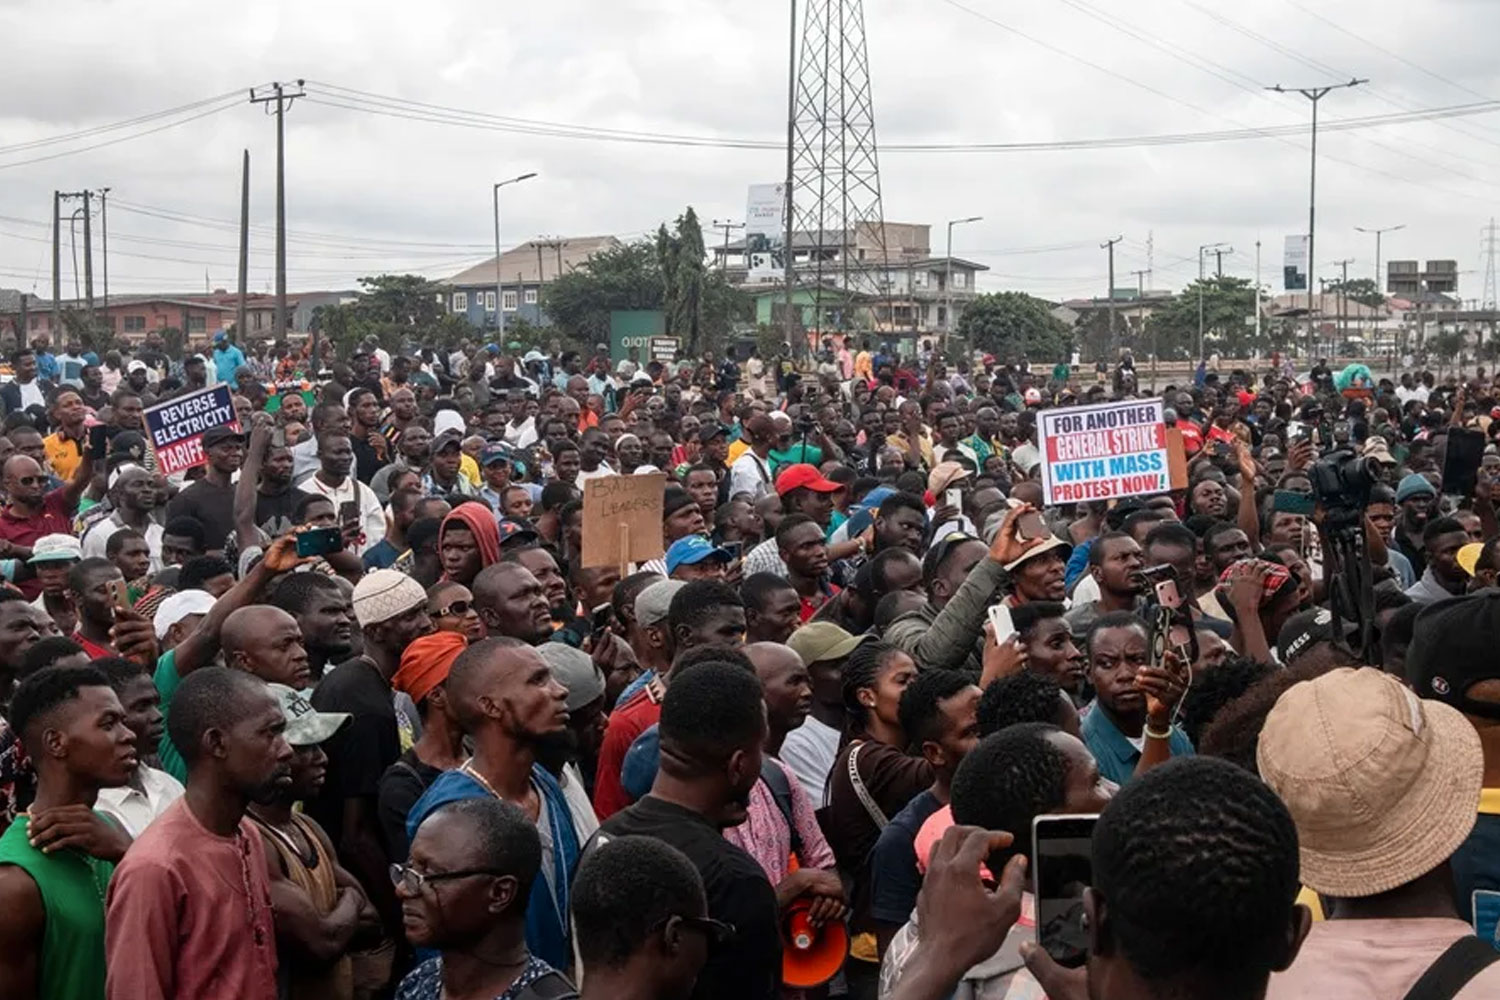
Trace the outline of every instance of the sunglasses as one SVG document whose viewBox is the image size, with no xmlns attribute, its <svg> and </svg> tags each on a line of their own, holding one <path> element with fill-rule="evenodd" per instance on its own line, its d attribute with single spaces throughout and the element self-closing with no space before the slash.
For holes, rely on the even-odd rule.
<svg viewBox="0 0 1500 1000">
<path fill-rule="evenodd" d="M 512 873 L 489 869 L 466 869 L 450 872 L 424 873 L 402 864 L 390 864 L 389 873 L 393 885 L 413 894 L 420 894 L 427 885 L 479 875 L 494 877 L 506 877 Z"/>
<path fill-rule="evenodd" d="M 439 617 L 444 617 L 452 615 L 464 615 L 473 609 L 473 605 L 472 601 L 466 600 L 456 600 L 434 612 L 434 616 Z"/>
<path fill-rule="evenodd" d="M 45 476 L 27 476 L 25 477 L 17 477 L 16 481 L 18 485 L 25 487 L 38 486 L 46 485 L 47 480 Z"/>
</svg>

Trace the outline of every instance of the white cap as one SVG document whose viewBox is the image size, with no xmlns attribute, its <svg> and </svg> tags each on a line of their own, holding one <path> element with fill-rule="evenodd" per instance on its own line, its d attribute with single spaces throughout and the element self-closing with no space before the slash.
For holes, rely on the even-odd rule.
<svg viewBox="0 0 1500 1000">
<path fill-rule="evenodd" d="M 136 371 L 148 371 L 148 367 L 145 362 L 138 360 L 132 360 L 126 367 L 127 374 Z"/>
<path fill-rule="evenodd" d="M 108 486 L 112 488 L 124 474 L 129 471 L 147 471 L 144 466 L 134 463 L 124 463 L 111 472 L 108 479 Z"/>
<path fill-rule="evenodd" d="M 457 411 L 445 409 L 435 414 L 432 436 L 435 439 L 446 431 L 457 431 L 462 435 L 466 430 L 465 420 Z"/>
<path fill-rule="evenodd" d="M 82 558 L 80 539 L 72 535 L 59 533 L 40 536 L 32 546 L 32 555 L 28 562 L 34 565 L 39 562 L 78 560 Z"/>
<path fill-rule="evenodd" d="M 215 598 L 207 592 L 199 589 L 189 589 L 173 594 L 162 601 L 153 619 L 154 630 L 158 640 L 164 639 L 167 632 L 171 627 L 189 616 L 207 614 L 215 604 Z"/>
</svg>

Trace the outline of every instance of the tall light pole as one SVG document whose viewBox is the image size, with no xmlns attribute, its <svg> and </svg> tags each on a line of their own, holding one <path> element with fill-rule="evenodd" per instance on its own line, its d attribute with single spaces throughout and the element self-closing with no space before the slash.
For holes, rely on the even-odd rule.
<svg viewBox="0 0 1500 1000">
<path fill-rule="evenodd" d="M 1204 307 L 1203 284 L 1205 279 L 1204 270 L 1204 256 L 1207 251 L 1229 246 L 1225 241 L 1212 244 L 1202 245 L 1198 248 L 1198 326 L 1197 349 L 1198 360 L 1202 361 L 1204 357 Z"/>
<path fill-rule="evenodd" d="M 501 187 L 521 182 L 538 176 L 536 172 L 530 172 L 500 182 L 496 182 L 492 185 L 495 250 L 495 278 L 497 343 L 504 349 L 503 291 L 502 286 L 501 262 L 500 221 L 500 207 L 499 192 Z"/>
<path fill-rule="evenodd" d="M 1318 103 L 1333 90 L 1351 88 L 1368 82 L 1368 79 L 1352 78 L 1346 83 L 1307 88 L 1285 88 L 1279 84 L 1265 88 L 1280 93 L 1297 93 L 1309 100 L 1312 106 L 1311 119 L 1310 180 L 1308 242 L 1308 342 L 1309 360 L 1314 352 L 1314 326 L 1313 315 L 1314 275 L 1316 271 L 1315 246 L 1315 212 Z"/>
<path fill-rule="evenodd" d="M 1383 298 L 1385 293 L 1381 273 L 1381 241 L 1383 233 L 1398 231 L 1407 227 L 1405 223 L 1399 225 L 1377 228 L 1371 228 L 1355 226 L 1356 231 L 1374 235 L 1376 239 L 1375 268 L 1375 275 L 1376 291 Z"/>
<path fill-rule="evenodd" d="M 953 329 L 952 296 L 952 249 L 953 229 L 955 225 L 966 224 L 981 221 L 983 217 L 975 216 L 956 220 L 952 220 L 947 223 L 947 245 L 945 261 L 945 296 L 944 349 L 947 345 L 948 333 Z"/>
</svg>

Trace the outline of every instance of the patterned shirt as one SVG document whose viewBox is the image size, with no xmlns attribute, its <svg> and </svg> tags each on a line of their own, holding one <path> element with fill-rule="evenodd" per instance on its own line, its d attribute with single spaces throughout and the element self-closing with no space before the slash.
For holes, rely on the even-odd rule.
<svg viewBox="0 0 1500 1000">
<path fill-rule="evenodd" d="M 442 962 L 441 956 L 427 960 L 419 965 L 402 980 L 396 994 L 396 1000 L 439 1000 L 443 995 Z M 496 996 L 494 1000 L 514 1000 L 528 987 L 537 980 L 555 970 L 541 959 L 532 956 L 521 973 L 505 992 Z"/>
</svg>

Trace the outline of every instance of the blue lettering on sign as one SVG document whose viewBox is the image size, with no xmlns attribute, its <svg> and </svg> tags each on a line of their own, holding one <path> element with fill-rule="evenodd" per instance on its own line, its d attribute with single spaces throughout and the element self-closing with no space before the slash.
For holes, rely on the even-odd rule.
<svg viewBox="0 0 1500 1000">
<path fill-rule="evenodd" d="M 1101 460 L 1085 460 L 1073 462 L 1054 464 L 1051 469 L 1052 479 L 1057 482 L 1073 482 L 1106 476 L 1106 463 Z"/>
<path fill-rule="evenodd" d="M 1109 459 L 1109 476 L 1130 475 L 1161 471 L 1162 467 L 1161 455 L 1158 451 L 1140 454 L 1117 456 Z"/>
</svg>

